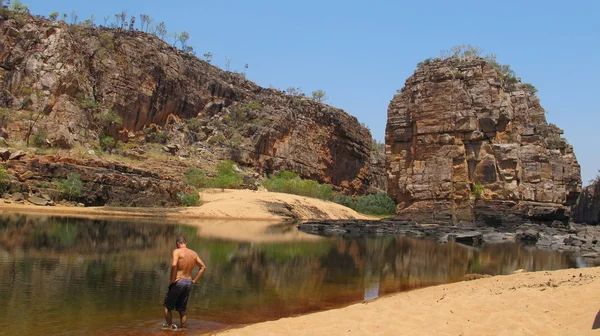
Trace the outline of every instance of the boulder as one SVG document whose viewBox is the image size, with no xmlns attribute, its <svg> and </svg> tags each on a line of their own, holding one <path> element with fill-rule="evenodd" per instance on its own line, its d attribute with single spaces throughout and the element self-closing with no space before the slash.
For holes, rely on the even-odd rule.
<svg viewBox="0 0 600 336">
<path fill-rule="evenodd" d="M 29 203 L 39 206 L 46 206 L 53 205 L 53 202 L 46 199 L 38 196 L 32 195 L 33 196 L 29 196 L 27 200 L 28 200 Z"/>
<path fill-rule="evenodd" d="M 16 150 L 18 151 L 12 152 L 11 153 L 8 159 L 9 160 L 19 160 L 27 154 L 25 152 L 21 150 Z"/>
</svg>

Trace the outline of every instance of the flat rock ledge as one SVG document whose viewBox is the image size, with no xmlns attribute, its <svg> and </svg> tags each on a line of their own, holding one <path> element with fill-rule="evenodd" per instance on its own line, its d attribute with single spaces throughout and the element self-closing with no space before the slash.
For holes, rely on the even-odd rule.
<svg viewBox="0 0 600 336">
<path fill-rule="evenodd" d="M 600 228 L 578 224 L 555 221 L 550 225 L 526 223 L 518 226 L 504 227 L 490 227 L 469 225 L 449 226 L 430 224 L 420 224 L 412 220 L 400 219 L 385 219 L 383 220 L 333 220 L 306 222 L 299 225 L 298 229 L 307 233 L 325 236 L 400 236 L 412 238 L 434 240 L 440 243 L 454 242 L 472 246 L 480 246 L 485 243 L 491 243 L 514 242 L 543 249 L 565 251 L 572 252 L 587 258 L 598 258 L 600 254 Z"/>
</svg>

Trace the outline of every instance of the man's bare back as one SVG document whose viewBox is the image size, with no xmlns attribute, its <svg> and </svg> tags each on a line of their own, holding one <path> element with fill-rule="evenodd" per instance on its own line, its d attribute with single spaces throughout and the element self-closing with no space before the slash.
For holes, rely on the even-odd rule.
<svg viewBox="0 0 600 336">
<path fill-rule="evenodd" d="M 192 279 L 192 272 L 197 264 L 198 265 L 201 273 L 205 267 L 202 261 L 199 257 L 196 252 L 186 247 L 181 247 L 174 250 L 173 253 L 172 266 L 176 266 L 176 271 L 175 278 L 171 277 L 171 283 L 175 282 L 179 279 Z"/>
</svg>

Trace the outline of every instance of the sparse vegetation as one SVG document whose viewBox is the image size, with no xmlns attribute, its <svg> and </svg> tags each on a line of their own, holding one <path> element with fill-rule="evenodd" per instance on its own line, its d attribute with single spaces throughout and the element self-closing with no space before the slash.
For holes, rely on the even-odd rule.
<svg viewBox="0 0 600 336">
<path fill-rule="evenodd" d="M 9 109 L 2 107 L 0 107 L 0 127 L 7 127 L 9 124 L 11 120 L 11 114 Z"/>
<path fill-rule="evenodd" d="M 474 46 L 470 44 L 466 45 L 462 44 L 464 45 L 459 45 L 451 47 L 450 49 L 440 51 L 440 58 L 443 59 L 455 58 L 459 60 L 463 60 L 471 58 L 480 57 L 483 51 L 480 47 Z"/>
<path fill-rule="evenodd" d="M 536 87 L 529 83 L 525 83 L 521 86 L 524 87 L 527 92 L 531 95 L 535 95 L 537 92 L 538 91 Z"/>
<path fill-rule="evenodd" d="M 73 173 L 69 173 L 67 179 L 57 180 L 54 181 L 58 191 L 62 196 L 70 200 L 74 197 L 76 197 L 80 195 L 82 191 L 83 187 L 83 183 L 81 179 L 79 174 Z"/>
<path fill-rule="evenodd" d="M 114 51 L 115 49 L 115 44 L 113 35 L 109 33 L 100 33 L 99 38 L 100 43 L 103 48 Z"/>
<path fill-rule="evenodd" d="M 206 172 L 202 169 L 196 168 L 194 167 L 190 167 L 184 174 L 183 182 L 189 185 L 197 188 L 201 188 L 207 185 L 207 181 Z"/>
<path fill-rule="evenodd" d="M 563 147 L 564 145 L 562 138 L 557 134 L 552 134 L 547 140 L 547 145 L 549 149 L 559 149 Z"/>
<path fill-rule="evenodd" d="M 212 55 L 213 56 L 211 52 L 208 52 L 203 55 L 208 63 L 210 63 L 212 59 Z"/>
<path fill-rule="evenodd" d="M 32 138 L 32 142 L 35 147 L 41 148 L 46 147 L 46 142 L 47 136 L 46 131 L 42 128 L 38 128 L 34 133 Z"/>
<path fill-rule="evenodd" d="M 11 2 L 9 2 L 9 7 L 12 11 L 19 12 L 29 13 L 29 8 L 19 0 L 14 0 Z"/>
<path fill-rule="evenodd" d="M 482 184 L 478 181 L 472 184 L 472 193 L 475 198 L 478 199 L 480 198 L 483 192 L 484 188 Z"/>
<path fill-rule="evenodd" d="M 289 87 L 284 91 L 288 94 L 294 96 L 304 96 L 304 94 L 302 91 L 300 87 Z"/>
<path fill-rule="evenodd" d="M 112 151 L 116 146 L 116 141 L 113 137 L 109 136 L 105 136 L 101 138 L 100 142 L 101 148 L 105 151 L 112 152 Z"/>
<path fill-rule="evenodd" d="M 372 151 L 377 152 L 383 152 L 385 149 L 385 144 L 381 142 L 379 142 L 375 139 L 372 139 Z"/>
<path fill-rule="evenodd" d="M 237 188 L 243 184 L 243 177 L 241 173 L 236 170 L 234 161 L 226 161 L 220 162 L 217 166 L 217 172 L 216 176 L 208 181 L 207 186 L 215 188 L 227 188 L 232 189 Z"/>
<path fill-rule="evenodd" d="M 8 190 L 10 181 L 8 173 L 6 170 L 6 168 L 4 166 L 0 165 L 0 195 Z"/>
<path fill-rule="evenodd" d="M 123 118 L 116 112 L 112 109 L 108 109 L 105 113 L 100 116 L 100 120 L 103 125 L 106 126 L 115 126 L 119 127 L 123 125 Z"/>
<path fill-rule="evenodd" d="M 328 98 L 324 90 L 320 89 L 313 91 L 312 94 L 313 99 L 318 100 L 316 101 L 322 102 L 328 99 Z"/>
<path fill-rule="evenodd" d="M 187 193 L 182 191 L 183 192 L 178 193 L 178 197 L 181 203 L 181 205 L 188 207 L 193 206 L 198 206 L 202 203 L 201 202 L 199 194 L 197 190 L 193 190 L 193 191 Z"/>
<path fill-rule="evenodd" d="M 312 180 L 301 179 L 295 172 L 282 170 L 278 173 L 270 176 L 261 183 L 266 189 L 270 191 L 286 193 L 322 199 L 325 200 L 333 200 L 334 193 L 331 185 L 325 184 L 320 184 L 316 181 Z"/>
</svg>

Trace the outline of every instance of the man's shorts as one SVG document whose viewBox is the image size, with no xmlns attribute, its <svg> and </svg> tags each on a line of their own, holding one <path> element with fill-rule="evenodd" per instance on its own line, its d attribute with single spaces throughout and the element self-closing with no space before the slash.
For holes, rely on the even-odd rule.
<svg viewBox="0 0 600 336">
<path fill-rule="evenodd" d="M 181 279 L 176 282 L 170 285 L 166 296 L 164 301 L 164 305 L 168 310 L 185 311 L 186 309 L 189 296 L 192 286 L 192 279 Z"/>
</svg>

